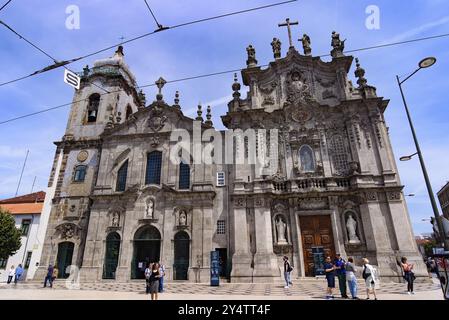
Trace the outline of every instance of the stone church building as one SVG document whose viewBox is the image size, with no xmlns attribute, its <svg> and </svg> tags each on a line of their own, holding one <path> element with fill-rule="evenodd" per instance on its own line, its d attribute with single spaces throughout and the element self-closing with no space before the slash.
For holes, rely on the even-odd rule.
<svg viewBox="0 0 449 320">
<path fill-rule="evenodd" d="M 178 92 L 172 105 L 163 94 L 164 78 L 155 82 L 159 90 L 154 101 L 148 104 L 124 58 L 123 48 L 119 47 L 112 58 L 96 61 L 92 68 L 86 67 L 81 74 L 81 88 L 75 92 L 65 134 L 58 142 L 49 184 L 53 188 L 51 212 L 40 265 L 36 278 L 43 278 L 49 263 L 57 264 L 62 278 L 77 270 L 80 281 L 102 281 L 108 279 L 123 282 L 144 278 L 144 269 L 148 262 L 161 261 L 166 265 L 166 280 L 210 281 L 210 251 L 219 251 L 222 276 L 233 282 L 259 282 L 280 280 L 283 271 L 282 256 L 288 256 L 294 267 L 294 277 L 312 277 L 319 274 L 323 256 L 341 253 L 343 257 L 353 256 L 358 264 L 366 256 L 384 278 L 395 281 L 402 277 L 396 260 L 405 255 L 414 263 L 417 276 L 428 275 L 416 245 L 384 116 L 389 101 L 377 96 L 375 87 L 368 84 L 364 70 L 356 58 L 355 71 L 357 86 L 351 82 L 349 74 L 353 64 L 353 57 L 344 55 L 344 44 L 337 33 L 333 33 L 331 59 L 326 62 L 312 55 L 308 35 L 303 35 L 301 53 L 291 44 L 282 58 L 280 41 L 276 38 L 271 42 L 274 58 L 267 68 L 259 66 L 253 46 L 247 48 L 247 67 L 241 71 L 242 84 L 247 88 L 246 98 L 241 93 L 242 86 L 236 77 L 232 85 L 233 95 L 222 121 L 227 130 L 215 130 L 209 107 L 204 118 L 201 106 L 195 119 L 183 115 Z M 270 172 L 248 160 L 255 155 L 269 155 L 268 164 L 276 168 Z M 245 133 L 226 139 L 226 134 L 239 129 Z M 242 155 L 243 163 L 236 161 L 237 153 Z M 193 156 L 183 156 L 187 149 Z"/>
</svg>

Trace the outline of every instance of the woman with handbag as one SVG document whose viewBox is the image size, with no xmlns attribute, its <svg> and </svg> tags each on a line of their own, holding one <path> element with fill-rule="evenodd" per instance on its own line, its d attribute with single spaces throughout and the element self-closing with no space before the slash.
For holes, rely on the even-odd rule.
<svg viewBox="0 0 449 320">
<path fill-rule="evenodd" d="M 415 276 L 413 270 L 414 265 L 412 264 L 408 264 L 407 262 L 407 258 L 402 256 L 401 261 L 401 267 L 404 273 L 404 275 L 403 276 L 407 283 L 407 294 L 416 294 L 413 290 L 413 283 L 416 277 Z"/>
<path fill-rule="evenodd" d="M 375 300 L 377 300 L 377 298 L 375 290 L 376 282 L 377 280 L 375 276 L 375 269 L 373 266 L 369 264 L 369 259 L 365 258 L 361 261 L 363 261 L 363 271 L 362 276 L 365 281 L 366 287 L 367 298 L 365 299 L 369 300 L 370 298 L 370 291 L 372 290 Z"/>
</svg>

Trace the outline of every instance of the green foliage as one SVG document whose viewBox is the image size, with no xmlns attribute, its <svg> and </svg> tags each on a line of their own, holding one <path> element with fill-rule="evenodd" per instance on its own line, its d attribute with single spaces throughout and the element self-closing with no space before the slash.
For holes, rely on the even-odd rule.
<svg viewBox="0 0 449 320">
<path fill-rule="evenodd" d="M 433 239 L 423 245 L 423 247 L 425 251 L 426 256 L 430 256 L 433 255 L 433 248 L 437 247 L 437 244 L 435 240 Z"/>
<path fill-rule="evenodd" d="M 0 259 L 7 259 L 14 254 L 20 249 L 21 245 L 21 233 L 20 229 L 16 229 L 14 217 L 6 211 L 0 208 Z"/>
</svg>

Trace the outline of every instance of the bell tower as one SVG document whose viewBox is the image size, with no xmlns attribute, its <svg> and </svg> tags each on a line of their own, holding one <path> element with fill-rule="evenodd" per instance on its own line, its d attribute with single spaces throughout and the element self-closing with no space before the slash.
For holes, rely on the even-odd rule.
<svg viewBox="0 0 449 320">
<path fill-rule="evenodd" d="M 145 106 L 145 98 L 142 92 L 137 92 L 137 84 L 134 76 L 125 62 L 124 57 L 123 47 L 119 46 L 115 53 L 112 57 L 105 59 L 97 60 L 92 68 L 86 66 L 80 74 L 81 78 L 81 84 L 80 89 L 75 92 L 71 109 L 65 133 L 64 140 L 94 139 L 100 135 L 104 129 L 123 122 L 139 109 Z"/>
</svg>

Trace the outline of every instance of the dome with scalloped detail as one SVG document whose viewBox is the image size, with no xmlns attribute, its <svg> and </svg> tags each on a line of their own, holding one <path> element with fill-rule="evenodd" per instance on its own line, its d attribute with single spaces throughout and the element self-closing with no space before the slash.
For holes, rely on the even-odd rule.
<svg viewBox="0 0 449 320">
<path fill-rule="evenodd" d="M 89 76 L 100 73 L 106 75 L 115 76 L 119 75 L 123 76 L 130 85 L 131 86 L 135 86 L 137 85 L 135 77 L 132 73 L 129 67 L 124 60 L 124 56 L 123 47 L 120 45 L 112 57 L 95 61 L 94 66 L 89 72 Z"/>
</svg>

